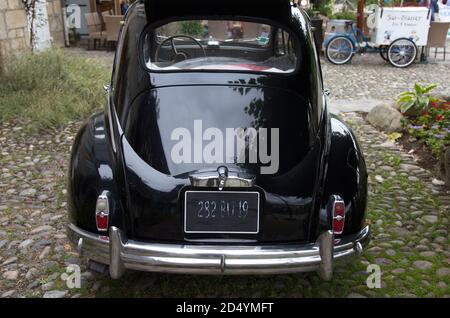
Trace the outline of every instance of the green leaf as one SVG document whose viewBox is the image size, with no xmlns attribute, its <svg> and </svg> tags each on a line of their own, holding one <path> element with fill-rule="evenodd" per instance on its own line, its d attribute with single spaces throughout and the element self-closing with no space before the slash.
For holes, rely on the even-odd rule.
<svg viewBox="0 0 450 318">
<path fill-rule="evenodd" d="M 432 84 L 424 88 L 423 89 L 423 94 L 427 94 L 428 93 L 434 89 L 439 85 L 436 84 Z"/>
<path fill-rule="evenodd" d="M 399 97 L 401 98 L 397 99 L 397 103 L 410 101 L 414 101 L 415 99 L 408 96 L 403 96 L 405 97 Z"/>
<path fill-rule="evenodd" d="M 401 93 L 397 96 L 402 97 L 409 96 L 414 97 L 416 94 L 414 92 L 408 91 L 406 91 Z"/>
<path fill-rule="evenodd" d="M 401 113 L 405 113 L 406 112 L 411 108 L 413 107 L 415 103 L 412 100 L 408 102 L 404 102 L 399 105 L 400 107 L 400 109 Z"/>
<path fill-rule="evenodd" d="M 394 141 L 395 141 L 403 136 L 402 135 L 402 134 L 397 132 L 393 132 L 393 133 L 388 134 L 388 136 L 387 136 L 389 140 Z"/>
<path fill-rule="evenodd" d="M 421 86 L 420 85 L 416 83 L 414 87 L 415 91 L 417 95 L 421 95 L 423 94 L 423 90 Z"/>
<path fill-rule="evenodd" d="M 420 110 L 423 110 L 428 107 L 430 100 L 428 96 L 422 96 L 418 98 L 418 105 Z"/>
</svg>

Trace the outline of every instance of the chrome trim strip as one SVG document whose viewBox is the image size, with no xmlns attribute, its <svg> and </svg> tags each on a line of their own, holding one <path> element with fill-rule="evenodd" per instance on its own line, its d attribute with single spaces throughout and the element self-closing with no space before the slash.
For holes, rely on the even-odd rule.
<svg viewBox="0 0 450 318">
<path fill-rule="evenodd" d="M 255 177 L 244 177 L 239 175 L 239 173 L 231 171 L 227 171 L 226 178 L 217 171 L 204 171 L 202 172 L 196 172 L 189 175 L 190 182 L 192 186 L 197 187 L 217 187 L 221 190 L 225 187 L 253 187 L 255 183 Z"/>
<path fill-rule="evenodd" d="M 109 126 L 111 139 L 111 143 L 113 151 L 115 154 L 117 152 L 117 148 L 116 144 L 114 128 L 113 121 L 115 118 L 111 109 L 113 107 L 111 101 L 111 95 L 112 89 L 111 85 L 104 85 L 104 89 L 107 95 L 107 109 Z"/>
<path fill-rule="evenodd" d="M 312 271 L 317 271 L 325 279 L 331 279 L 333 261 L 345 258 L 359 254 L 368 243 L 370 239 L 370 229 L 368 225 L 358 233 L 342 237 L 339 243 L 333 247 L 333 234 L 329 231 L 322 233 L 316 243 L 300 244 L 258 245 L 247 246 L 167 244 L 140 242 L 127 239 L 123 231 L 115 227 L 110 227 L 110 238 L 85 231 L 70 223 L 68 229 L 68 236 L 75 247 L 82 237 L 81 249 L 85 257 L 104 264 L 109 264 L 111 277 L 116 278 L 120 277 L 126 269 L 155 272 L 193 274 L 275 274 Z"/>
</svg>

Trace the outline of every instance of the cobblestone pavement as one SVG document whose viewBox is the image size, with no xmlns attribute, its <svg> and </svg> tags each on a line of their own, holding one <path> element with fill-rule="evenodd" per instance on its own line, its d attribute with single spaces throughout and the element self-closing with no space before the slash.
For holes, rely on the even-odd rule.
<svg viewBox="0 0 450 318">
<path fill-rule="evenodd" d="M 80 123 L 71 123 L 64 130 L 45 131 L 38 135 L 30 135 L 20 122 L 0 123 L 0 297 L 145 297 L 149 296 L 210 297 L 246 296 L 265 297 L 287 296 L 292 297 L 415 297 L 450 297 L 449 196 L 449 193 L 434 182 L 431 173 L 418 167 L 413 156 L 402 151 L 399 146 L 387 140 L 386 136 L 367 124 L 358 114 L 348 113 L 341 115 L 355 131 L 362 145 L 369 172 L 369 191 L 368 218 L 373 226 L 373 240 L 360 259 L 338 265 L 332 282 L 322 282 L 315 273 L 271 276 L 214 277 L 127 272 L 122 279 L 114 281 L 104 276 L 86 271 L 86 261 L 79 258 L 69 244 L 65 233 L 66 217 L 66 174 L 70 148 Z M 79 264 L 82 270 L 81 289 L 69 289 L 61 277 L 69 264 Z M 382 268 L 381 288 L 370 289 L 366 286 L 367 264 L 377 264 Z M 363 76 L 366 65 L 357 66 L 356 62 L 352 65 L 342 67 L 324 66 L 327 83 L 339 84 L 331 79 L 347 67 L 353 73 Z M 367 92 L 374 95 L 385 91 L 391 85 L 382 79 L 398 71 L 389 67 L 382 71 L 371 70 L 371 77 L 378 73 L 380 78 L 376 88 L 368 87 Z M 349 89 L 345 81 L 341 81 L 340 96 L 345 97 Z M 420 76 L 434 82 L 432 74 Z"/>
<path fill-rule="evenodd" d="M 437 83 L 439 86 L 435 91 L 436 93 L 450 95 L 450 63 L 445 63 L 432 61 L 428 64 L 424 64 L 416 63 L 405 69 L 394 68 L 389 63 L 382 60 L 378 54 L 366 54 L 362 56 L 360 55 L 355 55 L 350 64 L 335 66 L 322 58 L 322 64 L 325 87 L 331 91 L 331 100 L 356 100 L 363 99 L 394 100 L 399 93 L 413 88 L 414 83 L 427 84 Z"/>
</svg>

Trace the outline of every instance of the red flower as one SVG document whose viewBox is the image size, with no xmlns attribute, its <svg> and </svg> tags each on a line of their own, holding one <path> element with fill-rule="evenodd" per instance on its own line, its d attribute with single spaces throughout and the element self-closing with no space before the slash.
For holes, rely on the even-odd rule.
<svg viewBox="0 0 450 318">
<path fill-rule="evenodd" d="M 431 102 L 431 106 L 435 109 L 438 109 L 439 107 L 438 103 L 436 102 Z"/>
<path fill-rule="evenodd" d="M 436 115 L 435 119 L 437 120 L 435 121 L 441 121 L 445 118 L 444 117 L 443 115 Z"/>
<path fill-rule="evenodd" d="M 429 113 L 426 111 L 425 111 L 421 114 L 425 117 L 429 117 Z"/>
</svg>

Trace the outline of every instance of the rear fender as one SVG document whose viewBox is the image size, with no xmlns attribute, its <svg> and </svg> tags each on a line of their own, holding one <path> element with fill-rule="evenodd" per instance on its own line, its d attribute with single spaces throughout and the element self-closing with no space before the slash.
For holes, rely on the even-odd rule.
<svg viewBox="0 0 450 318">
<path fill-rule="evenodd" d="M 331 115 L 330 122 L 330 147 L 326 162 L 324 183 L 321 202 L 319 227 L 317 233 L 331 228 L 331 219 L 330 198 L 334 195 L 340 196 L 344 201 L 346 206 L 345 215 L 345 223 L 343 235 L 355 233 L 359 231 L 363 228 L 365 221 L 365 213 L 367 202 L 367 174 L 365 161 L 356 138 L 350 128 L 345 125 L 342 121 Z"/>
<path fill-rule="evenodd" d="M 111 207 L 110 216 L 110 225 L 114 225 L 124 229 L 122 210 L 123 211 L 117 186 L 117 171 L 109 137 L 105 123 L 105 114 L 102 112 L 93 115 L 82 125 L 74 141 L 69 169 L 68 179 L 68 205 L 70 222 L 83 229 L 94 233 L 105 234 L 97 231 L 95 219 L 95 207 L 98 196 L 105 190 L 110 192 L 110 203 Z"/>
</svg>

